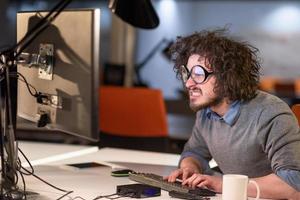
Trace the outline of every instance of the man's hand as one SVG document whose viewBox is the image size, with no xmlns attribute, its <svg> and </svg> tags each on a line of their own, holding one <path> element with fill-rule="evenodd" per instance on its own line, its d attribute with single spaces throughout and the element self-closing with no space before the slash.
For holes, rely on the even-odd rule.
<svg viewBox="0 0 300 200">
<path fill-rule="evenodd" d="M 201 171 L 201 166 L 199 161 L 192 157 L 187 157 L 183 159 L 180 164 L 180 168 L 176 170 L 175 170 L 168 176 L 163 179 L 170 181 L 168 182 L 175 182 L 177 178 L 178 179 L 182 179 L 182 181 L 184 181 L 195 173 L 200 173 Z"/>
<path fill-rule="evenodd" d="M 222 179 L 221 177 L 205 175 L 197 173 L 194 173 L 194 174 L 182 182 L 183 185 L 186 185 L 193 188 L 197 187 L 206 188 L 210 189 L 216 192 L 221 193 L 222 191 Z"/>
<path fill-rule="evenodd" d="M 177 169 L 172 172 L 171 173 L 171 174 L 163 179 L 168 180 L 168 182 L 175 182 L 178 178 L 183 180 L 181 181 L 185 181 L 186 180 L 195 173 L 198 172 L 193 169 L 189 168 L 179 168 L 181 169 Z"/>
</svg>

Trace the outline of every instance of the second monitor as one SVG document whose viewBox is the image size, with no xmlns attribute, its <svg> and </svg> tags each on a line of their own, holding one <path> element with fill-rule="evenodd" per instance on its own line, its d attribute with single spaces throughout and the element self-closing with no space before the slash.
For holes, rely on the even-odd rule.
<svg viewBox="0 0 300 200">
<path fill-rule="evenodd" d="M 79 9 L 73 10 L 63 11 L 23 52 L 22 56 L 26 57 L 26 62 L 18 65 L 18 72 L 22 74 L 27 81 L 29 85 L 19 75 L 18 88 L 17 119 L 17 129 L 25 130 L 52 131 L 66 133 L 94 141 L 98 141 L 98 99 L 99 73 L 100 19 L 100 9 Z M 48 13 L 44 11 L 38 12 L 19 12 L 17 15 L 17 39 L 18 41 Z"/>
</svg>

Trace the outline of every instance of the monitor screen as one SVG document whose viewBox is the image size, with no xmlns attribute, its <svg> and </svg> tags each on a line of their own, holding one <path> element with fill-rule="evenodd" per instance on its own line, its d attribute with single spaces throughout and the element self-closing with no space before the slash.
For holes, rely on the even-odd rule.
<svg viewBox="0 0 300 200">
<path fill-rule="evenodd" d="M 33 41 L 30 44 L 22 53 L 28 57 L 27 63 L 17 65 L 17 71 L 25 77 L 19 76 L 18 84 L 17 105 L 17 130 L 28 130 L 61 132 L 70 134 L 93 141 L 97 141 L 99 132 L 98 123 L 98 98 L 99 76 L 100 14 L 100 9 L 78 9 L 72 10 L 62 11 L 52 23 Z M 45 11 L 36 11 L 32 12 L 21 12 L 17 13 L 17 39 L 18 41 L 35 25 L 48 13 Z M 23 79 L 25 78 L 28 84 Z"/>
</svg>

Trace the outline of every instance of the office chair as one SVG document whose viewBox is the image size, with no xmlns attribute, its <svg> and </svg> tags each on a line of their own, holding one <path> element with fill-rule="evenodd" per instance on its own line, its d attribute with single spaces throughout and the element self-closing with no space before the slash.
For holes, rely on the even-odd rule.
<svg viewBox="0 0 300 200">
<path fill-rule="evenodd" d="M 300 79 L 299 78 L 294 81 L 295 83 L 295 91 L 297 96 L 300 96 Z"/>
<path fill-rule="evenodd" d="M 100 142 L 100 147 L 106 146 L 133 149 L 147 150 L 164 152 L 168 150 L 168 129 L 166 109 L 162 95 L 160 90 L 145 88 L 129 88 L 114 86 L 101 86 L 99 89 L 99 112 Z"/>
<path fill-rule="evenodd" d="M 298 121 L 299 126 L 300 124 L 300 104 L 295 104 L 292 106 L 292 110 L 296 117 Z"/>
<path fill-rule="evenodd" d="M 280 97 L 294 98 L 295 96 L 295 86 L 294 82 L 282 81 L 281 82 L 277 82 L 274 86 L 275 90 L 275 94 Z"/>
<path fill-rule="evenodd" d="M 270 93 L 274 93 L 275 91 L 275 84 L 279 82 L 280 81 L 279 78 L 270 76 L 271 77 L 262 77 L 259 84 L 259 89 Z"/>
</svg>

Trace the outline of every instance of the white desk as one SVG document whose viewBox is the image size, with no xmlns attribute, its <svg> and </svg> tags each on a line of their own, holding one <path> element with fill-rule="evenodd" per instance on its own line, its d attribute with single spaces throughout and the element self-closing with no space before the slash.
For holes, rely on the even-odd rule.
<svg viewBox="0 0 300 200">
<path fill-rule="evenodd" d="M 85 153 L 84 155 L 78 156 L 78 152 L 85 151 L 91 147 L 85 146 L 65 145 L 21 142 L 19 146 L 29 158 L 34 158 L 33 161 L 44 159 L 41 163 L 36 162 L 35 170 L 35 174 L 47 181 L 62 189 L 75 191 L 70 196 L 74 198 L 76 196 L 80 196 L 86 199 L 92 199 L 100 195 L 107 195 L 115 193 L 117 185 L 136 183 L 131 181 L 126 177 L 119 178 L 110 176 L 111 167 L 129 167 L 137 171 L 144 172 L 150 172 L 162 175 L 167 175 L 171 170 L 175 169 L 180 155 L 149 152 L 107 148 L 101 149 L 97 152 Z M 61 196 L 64 193 L 58 191 L 43 183 L 32 176 L 25 176 L 27 190 L 30 190 L 37 192 L 41 194 L 38 199 L 44 200 L 55 199 Z M 62 164 L 75 163 L 80 163 L 82 162 L 95 162 L 104 163 L 108 165 L 94 168 L 80 169 L 64 165 Z M 159 199 L 171 199 L 166 191 L 162 191 L 162 195 L 160 197 L 146 198 L 150 200 Z M 221 200 L 220 194 L 216 197 L 212 197 L 211 200 Z M 40 164 L 47 164 L 47 166 L 43 166 Z M 128 198 L 120 198 L 123 199 L 130 199 Z"/>
<path fill-rule="evenodd" d="M 144 172 L 149 172 L 164 175 L 168 174 L 175 169 L 179 159 L 179 155 L 163 153 L 140 151 L 111 148 L 103 148 L 96 152 L 91 147 L 70 145 L 26 142 L 20 142 L 19 146 L 29 159 L 30 158 L 35 164 L 35 174 L 63 189 L 76 191 L 70 196 L 80 196 L 88 199 L 92 199 L 99 195 L 106 195 L 115 193 L 117 185 L 122 185 L 124 184 L 135 183 L 127 178 L 118 178 L 110 176 L 111 167 L 118 168 L 130 168 L 137 171 Z M 27 176 L 25 180 L 28 189 L 37 192 L 41 195 L 38 199 L 54 199 L 59 197 L 64 193 L 58 191 L 43 183 L 31 176 Z M 82 163 L 85 162 L 95 162 L 107 165 L 108 166 L 84 169 L 79 169 L 64 165 L 72 163 Z M 150 199 L 169 199 L 168 193 L 163 191 L 161 197 Z M 47 167 L 42 165 L 47 163 Z M 84 152 L 90 151 L 89 154 Z"/>
<path fill-rule="evenodd" d="M 30 161 L 33 166 L 37 165 L 46 164 L 70 158 L 73 158 L 86 155 L 92 153 L 97 152 L 99 147 L 89 146 L 78 145 L 56 144 L 51 143 L 35 142 L 19 141 L 18 146 Z M 24 158 L 21 154 L 22 153 L 17 153 L 20 158 L 23 166 L 27 168 L 28 164 Z"/>
<path fill-rule="evenodd" d="M 138 170 L 139 165 L 142 171 L 145 166 L 152 166 L 152 168 L 159 166 L 157 171 L 164 168 L 168 171 L 161 171 L 160 174 L 166 175 L 171 171 L 166 169 L 169 168 L 172 170 L 176 168 L 179 160 L 179 155 L 175 154 L 164 153 L 150 152 L 146 151 L 132 150 L 113 148 L 103 148 L 98 151 L 93 153 L 88 154 L 84 156 L 71 158 L 69 159 L 48 163 L 50 165 L 60 165 L 73 163 L 94 162 L 105 164 L 110 166 L 113 168 L 131 167 L 131 166 Z"/>
<path fill-rule="evenodd" d="M 115 193 L 117 185 L 131 184 L 136 183 L 125 177 L 114 177 L 110 176 L 110 172 L 111 168 L 107 167 L 99 167 L 80 170 L 70 167 L 48 166 L 36 166 L 35 169 L 37 175 L 63 189 L 75 191 L 75 192 L 69 195 L 71 197 L 80 196 L 86 199 L 92 199 L 100 195 L 107 195 Z M 40 195 L 38 199 L 44 200 L 45 199 L 55 199 L 62 196 L 63 192 L 60 192 L 42 183 L 33 177 L 26 178 L 26 183 L 29 190 L 39 193 Z M 161 191 L 162 195 L 158 197 L 146 198 L 150 200 L 167 199 L 171 199 L 166 191 Z M 219 200 L 220 196 L 211 198 L 211 200 Z M 128 198 L 120 198 L 123 199 L 130 199 Z"/>
<path fill-rule="evenodd" d="M 56 186 L 66 190 L 71 190 L 75 192 L 69 195 L 69 196 L 73 198 L 79 196 L 90 200 L 100 195 L 104 195 L 115 194 L 117 185 L 132 184 L 136 182 L 130 180 L 126 177 L 114 177 L 110 176 L 110 172 L 111 168 L 105 166 L 85 169 L 77 169 L 72 167 L 60 166 L 36 166 L 35 168 L 36 174 Z M 29 190 L 39 193 L 40 195 L 38 199 L 41 200 L 57 199 L 65 193 L 60 192 L 46 185 L 33 177 L 26 178 L 26 183 Z M 165 199 L 177 199 L 169 197 L 168 192 L 161 190 L 161 196 L 157 197 L 149 198 L 146 199 L 152 200 Z M 221 195 L 218 194 L 216 197 L 211 197 L 211 200 L 221 200 Z M 131 199 L 123 197 L 119 199 Z M 249 200 L 253 200 L 253 198 L 249 198 Z"/>
</svg>

